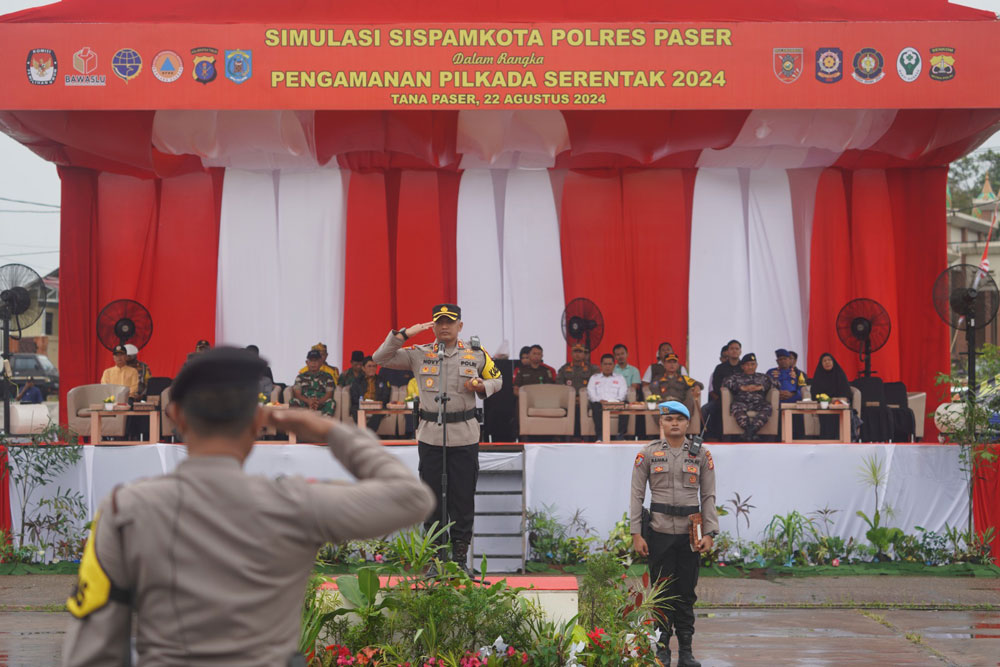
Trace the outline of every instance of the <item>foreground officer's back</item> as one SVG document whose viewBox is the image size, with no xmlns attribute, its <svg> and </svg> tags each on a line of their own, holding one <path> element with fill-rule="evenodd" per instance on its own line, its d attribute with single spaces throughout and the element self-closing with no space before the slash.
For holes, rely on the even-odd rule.
<svg viewBox="0 0 1000 667">
<path fill-rule="evenodd" d="M 193 664 L 204 665 L 285 665 L 296 649 L 303 598 L 317 549 L 325 542 L 379 536 L 423 520 L 433 504 L 431 494 L 408 469 L 369 435 L 302 410 L 270 415 L 259 413 L 249 432 L 252 436 L 262 418 L 309 441 L 326 440 L 332 453 L 359 483 L 311 483 L 297 476 L 274 480 L 244 474 L 241 460 L 225 453 L 225 437 L 200 438 L 181 397 L 180 416 L 191 454 L 173 473 L 117 489 L 101 506 L 81 564 L 79 591 L 67 604 L 74 617 L 64 650 L 64 665 L 127 665 L 129 625 L 133 608 L 137 613 L 136 645 L 143 665 Z M 206 381 L 196 367 L 194 379 L 179 376 L 175 386 Z"/>
</svg>

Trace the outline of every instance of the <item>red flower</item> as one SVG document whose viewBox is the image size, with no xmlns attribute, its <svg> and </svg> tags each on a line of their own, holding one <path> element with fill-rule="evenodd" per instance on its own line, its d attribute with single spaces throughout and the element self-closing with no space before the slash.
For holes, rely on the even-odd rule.
<svg viewBox="0 0 1000 667">
<path fill-rule="evenodd" d="M 603 643 L 600 641 L 602 636 L 607 632 L 602 628 L 596 628 L 591 632 L 587 634 L 588 638 L 598 647 L 603 647 Z"/>
</svg>

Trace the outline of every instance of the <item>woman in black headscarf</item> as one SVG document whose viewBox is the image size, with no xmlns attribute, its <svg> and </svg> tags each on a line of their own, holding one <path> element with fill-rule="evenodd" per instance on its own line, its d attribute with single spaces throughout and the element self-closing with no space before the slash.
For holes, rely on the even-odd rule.
<svg viewBox="0 0 1000 667">
<path fill-rule="evenodd" d="M 844 371 L 835 359 L 830 353 L 823 353 L 820 358 L 815 369 L 810 389 L 811 395 L 815 401 L 818 394 L 827 394 L 831 399 L 838 398 L 844 398 L 850 406 L 852 395 L 851 386 Z M 820 439 L 836 439 L 839 435 L 839 417 L 835 415 L 819 415 L 820 425 Z"/>
</svg>

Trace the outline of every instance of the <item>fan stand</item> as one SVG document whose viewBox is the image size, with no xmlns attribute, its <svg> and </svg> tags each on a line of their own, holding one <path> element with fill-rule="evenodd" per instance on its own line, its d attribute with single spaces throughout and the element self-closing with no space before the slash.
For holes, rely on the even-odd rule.
<svg viewBox="0 0 1000 667">
<path fill-rule="evenodd" d="M 3 427 L 0 432 L 5 435 L 10 435 L 11 431 L 10 427 L 11 421 L 11 397 L 10 393 L 12 381 L 7 372 L 11 355 L 10 348 L 10 320 L 7 318 L 3 318 L 2 329 L 2 349 L 0 365 L 0 380 L 3 384 L 2 388 L 3 398 Z"/>
<path fill-rule="evenodd" d="M 871 361 L 872 356 L 871 343 L 869 338 L 865 339 L 864 349 L 860 355 L 861 360 L 864 364 L 864 369 L 861 373 L 861 377 L 868 378 L 872 376 Z"/>
<path fill-rule="evenodd" d="M 966 338 L 968 361 L 968 387 L 967 396 L 969 400 L 973 400 L 977 394 L 976 371 L 975 328 L 975 314 L 973 310 L 965 314 L 967 325 L 966 332 Z"/>
</svg>

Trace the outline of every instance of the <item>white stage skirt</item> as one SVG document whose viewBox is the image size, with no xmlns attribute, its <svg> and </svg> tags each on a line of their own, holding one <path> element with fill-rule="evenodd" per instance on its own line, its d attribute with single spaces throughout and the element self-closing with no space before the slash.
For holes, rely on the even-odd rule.
<svg viewBox="0 0 1000 667">
<path fill-rule="evenodd" d="M 856 512 L 862 510 L 871 517 L 874 507 L 874 490 L 861 480 L 865 458 L 876 456 L 883 462 L 887 482 L 879 491 L 879 502 L 894 510 L 888 524 L 912 533 L 917 525 L 940 533 L 946 524 L 963 526 L 968 515 L 967 477 L 960 467 L 958 447 L 949 445 L 889 444 L 815 445 L 753 444 L 713 444 L 710 448 L 716 465 L 717 505 L 724 504 L 737 493 L 752 504 L 749 529 L 741 517 L 740 535 L 745 539 L 758 540 L 773 516 L 797 510 L 805 515 L 823 508 L 836 509 L 829 533 L 865 542 L 866 525 Z M 628 509 L 630 481 L 634 458 L 643 445 L 639 444 L 526 444 L 524 450 L 526 506 L 530 509 L 548 509 L 566 521 L 579 509 L 590 527 L 603 538 Z M 159 444 L 139 446 L 85 446 L 82 462 L 31 498 L 33 505 L 58 487 L 80 490 L 92 514 L 102 499 L 117 485 L 171 471 L 187 455 L 184 445 Z M 255 446 L 245 466 L 249 473 L 269 476 L 300 475 L 308 478 L 342 480 L 351 477 L 323 446 L 266 444 Z M 521 468 L 521 452 L 481 452 L 481 470 L 508 470 Z M 416 473 L 417 446 L 395 446 L 391 451 Z M 11 483 L 13 531 L 18 533 L 21 501 Z M 720 519 L 721 529 L 736 535 L 736 516 L 732 513 Z"/>
</svg>

